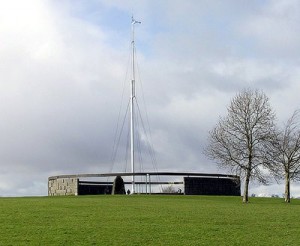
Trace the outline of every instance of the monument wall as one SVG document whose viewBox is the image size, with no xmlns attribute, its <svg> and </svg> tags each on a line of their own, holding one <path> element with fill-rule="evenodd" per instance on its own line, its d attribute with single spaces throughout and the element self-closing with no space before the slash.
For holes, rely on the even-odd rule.
<svg viewBox="0 0 300 246">
<path fill-rule="evenodd" d="M 239 196 L 241 195 L 240 186 L 240 179 L 238 178 L 234 179 L 228 178 L 219 178 L 199 177 L 184 177 L 184 194 L 187 195 L 220 195 Z"/>
<path fill-rule="evenodd" d="M 79 182 L 78 178 L 58 178 L 54 179 L 49 179 L 48 182 L 48 196 L 57 196 L 74 195 L 78 195 L 78 182 Z"/>
<path fill-rule="evenodd" d="M 103 184 L 100 182 L 93 182 L 83 181 L 79 181 L 78 190 L 78 195 L 96 195 L 107 194 L 111 194 L 112 192 L 112 185 L 107 184 Z"/>
</svg>

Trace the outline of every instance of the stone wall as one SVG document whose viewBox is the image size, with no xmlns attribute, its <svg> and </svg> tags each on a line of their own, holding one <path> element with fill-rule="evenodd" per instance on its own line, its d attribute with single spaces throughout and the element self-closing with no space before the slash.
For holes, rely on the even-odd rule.
<svg viewBox="0 0 300 246">
<path fill-rule="evenodd" d="M 59 178 L 55 179 L 49 179 L 48 182 L 48 196 L 52 196 L 71 195 L 78 195 L 78 182 L 79 182 L 78 178 Z"/>
</svg>

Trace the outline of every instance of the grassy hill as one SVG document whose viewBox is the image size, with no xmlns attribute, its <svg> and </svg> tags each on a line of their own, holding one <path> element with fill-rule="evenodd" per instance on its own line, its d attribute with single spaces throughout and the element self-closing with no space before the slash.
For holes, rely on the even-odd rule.
<svg viewBox="0 0 300 246">
<path fill-rule="evenodd" d="M 191 196 L 176 196 L 137 195 L 133 196 L 101 196 L 10 198 L 0 198 L 0 245 L 244 245 L 300 245 L 299 235 L 300 227 L 300 200 L 293 200 L 291 204 L 284 204 L 283 199 L 269 198 L 251 198 L 250 204 L 241 204 L 241 197 Z"/>
</svg>

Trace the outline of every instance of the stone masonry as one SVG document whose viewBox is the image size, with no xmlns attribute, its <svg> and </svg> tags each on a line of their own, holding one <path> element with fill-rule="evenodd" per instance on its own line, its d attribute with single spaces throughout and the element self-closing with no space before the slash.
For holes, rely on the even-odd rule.
<svg viewBox="0 0 300 246">
<path fill-rule="evenodd" d="M 58 178 L 54 179 L 49 179 L 48 182 L 48 196 L 57 196 L 74 195 L 78 195 L 78 185 L 79 181 L 78 178 Z"/>
</svg>

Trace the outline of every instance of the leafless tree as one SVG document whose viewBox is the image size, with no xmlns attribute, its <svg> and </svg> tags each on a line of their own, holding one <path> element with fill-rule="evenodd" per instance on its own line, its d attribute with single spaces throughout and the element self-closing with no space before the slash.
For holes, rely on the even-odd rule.
<svg viewBox="0 0 300 246">
<path fill-rule="evenodd" d="M 256 179 L 265 184 L 267 180 L 263 170 L 265 151 L 265 146 L 267 142 L 272 140 L 274 128 L 274 123 L 275 115 L 270 106 L 268 97 L 262 91 L 247 89 L 237 94 L 232 100 L 228 108 L 228 115 L 220 119 L 218 123 L 209 134 L 209 143 L 205 150 L 205 154 L 211 159 L 217 160 L 218 164 L 223 167 L 228 168 L 231 172 L 241 176 L 244 181 L 244 185 L 243 202 L 248 202 L 248 193 L 249 183 L 251 179 Z"/>
<path fill-rule="evenodd" d="M 285 202 L 290 203 L 290 184 L 291 180 L 296 180 L 300 178 L 300 111 L 296 110 L 293 114 L 288 120 L 282 129 L 278 130 L 274 140 L 268 153 L 269 166 L 276 179 L 285 179 L 285 192 L 284 196 L 285 198 Z"/>
</svg>

